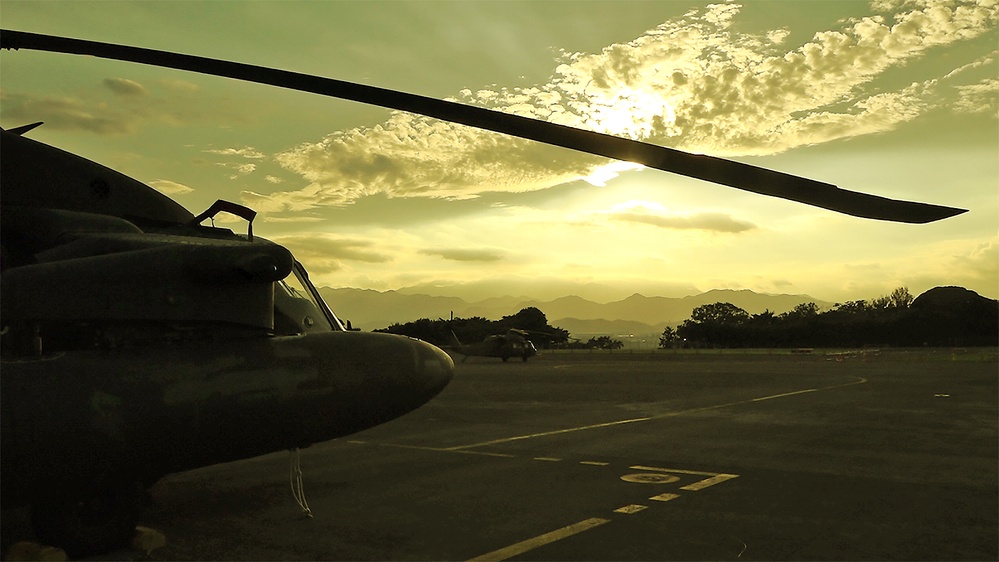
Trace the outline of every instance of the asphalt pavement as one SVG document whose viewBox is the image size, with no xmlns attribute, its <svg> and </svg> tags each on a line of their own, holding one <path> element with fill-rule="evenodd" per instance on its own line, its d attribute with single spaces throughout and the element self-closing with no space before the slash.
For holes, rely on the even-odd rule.
<svg viewBox="0 0 999 562">
<path fill-rule="evenodd" d="M 312 517 L 306 516 L 292 495 L 292 455 L 279 453 L 169 476 L 155 486 L 141 524 L 165 540 L 152 550 L 126 549 L 100 559 L 177 560 L 996 560 L 999 556 L 999 366 L 994 349 L 791 354 L 743 353 L 544 354 L 526 363 L 480 358 L 457 364 L 454 381 L 436 400 L 403 418 L 347 438 L 301 450 L 302 485 Z"/>
</svg>

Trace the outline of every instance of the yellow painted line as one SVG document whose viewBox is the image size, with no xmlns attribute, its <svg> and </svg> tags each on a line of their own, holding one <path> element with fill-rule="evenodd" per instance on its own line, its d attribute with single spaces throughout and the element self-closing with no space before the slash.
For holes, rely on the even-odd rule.
<svg viewBox="0 0 999 562">
<path fill-rule="evenodd" d="M 610 519 L 596 518 L 591 518 L 514 544 L 470 559 L 468 562 L 496 562 L 508 559 L 526 552 L 610 522 Z"/>
<path fill-rule="evenodd" d="M 648 506 L 637 504 L 631 504 L 614 510 L 615 513 L 631 514 L 647 509 Z"/>
<path fill-rule="evenodd" d="M 534 459 L 532 460 L 543 461 L 554 462 L 558 462 L 562 460 L 561 458 L 545 457 L 534 457 Z"/>
<path fill-rule="evenodd" d="M 733 479 L 738 477 L 738 475 L 732 474 L 719 474 L 715 476 L 680 488 L 681 490 L 696 491 L 706 488 L 725 481 Z"/>
<path fill-rule="evenodd" d="M 608 466 L 611 464 L 606 462 L 592 461 L 580 461 L 579 464 L 594 466 Z"/>
<path fill-rule="evenodd" d="M 628 468 L 635 470 L 658 471 L 671 473 L 710 476 L 715 476 L 720 473 L 687 470 L 667 468 L 653 467 L 641 465 L 635 465 Z"/>
<path fill-rule="evenodd" d="M 810 389 L 806 389 L 726 403 L 667 413 L 647 417 L 628 419 L 549 431 L 497 439 L 476 443 L 451 447 L 441 450 L 455 451 L 540 437 L 602 428 L 679 416 L 769 400 L 867 383 L 868 381 L 861 377 L 851 377 L 857 379 L 853 382 Z"/>
<path fill-rule="evenodd" d="M 680 497 L 680 494 L 667 493 L 663 493 L 649 498 L 649 500 L 656 501 L 666 502 Z"/>
</svg>

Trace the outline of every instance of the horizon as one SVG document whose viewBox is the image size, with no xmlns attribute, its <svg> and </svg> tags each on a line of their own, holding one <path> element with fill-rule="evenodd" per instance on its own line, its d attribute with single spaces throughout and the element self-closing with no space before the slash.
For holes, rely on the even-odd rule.
<svg viewBox="0 0 999 562">
<path fill-rule="evenodd" d="M 828 299 L 808 293 L 791 293 L 758 291 L 748 288 L 728 288 L 720 287 L 703 290 L 693 287 L 688 290 L 673 289 L 661 292 L 635 291 L 589 283 L 576 285 L 576 290 L 570 289 L 560 293 L 552 289 L 541 289 L 532 294 L 522 291 L 515 293 L 496 293 L 474 287 L 440 285 L 430 286 L 422 285 L 383 290 L 361 287 L 320 285 L 318 289 L 372 291 L 380 293 L 397 293 L 402 295 L 453 298 L 457 298 L 471 304 L 489 300 L 512 299 L 522 299 L 526 301 L 550 302 L 559 299 L 576 297 L 598 304 L 612 304 L 633 297 L 680 299 L 699 296 L 715 292 L 751 292 L 759 296 L 790 297 L 808 297 L 819 303 L 835 304 L 856 301 L 870 301 L 887 295 L 892 291 L 842 300 Z M 932 289 L 942 287 L 957 287 L 970 290 L 983 297 L 995 300 L 999 299 L 955 284 L 936 285 L 920 292 L 909 291 L 914 298 Z"/>
<path fill-rule="evenodd" d="M 555 293 L 565 286 L 606 285 L 605 294 L 698 291 L 704 286 L 769 294 L 804 294 L 828 302 L 870 300 L 904 285 L 916 296 L 935 286 L 962 286 L 990 299 L 999 298 L 999 5 L 984 1 L 945 6 L 934 2 L 891 0 L 793 3 L 627 2 L 462 2 L 187 2 L 181 11 L 171 2 L 3 1 L 0 10 L 5 28 L 174 51 L 309 73 L 498 109 L 762 166 L 882 196 L 966 208 L 971 212 L 927 225 L 909 225 L 861 219 L 669 174 L 364 105 L 212 77 L 86 57 L 26 51 L 1 53 L 0 127 L 45 121 L 30 137 L 87 157 L 145 182 L 197 213 L 221 197 L 258 210 L 254 233 L 286 246 L 304 263 L 317 286 L 347 286 L 381 291 L 440 285 L 501 296 L 522 286 Z M 246 224 L 218 220 L 239 233 Z"/>
</svg>

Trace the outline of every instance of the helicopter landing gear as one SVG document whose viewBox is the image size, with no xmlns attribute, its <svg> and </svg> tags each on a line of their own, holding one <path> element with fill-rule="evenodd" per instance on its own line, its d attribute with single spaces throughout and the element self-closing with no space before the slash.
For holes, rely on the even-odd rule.
<svg viewBox="0 0 999 562">
<path fill-rule="evenodd" d="M 127 544 L 134 536 L 136 527 L 143 505 L 144 489 L 140 480 L 123 479 L 104 483 L 87 496 L 71 498 L 51 498 L 38 502 L 32 506 L 32 523 L 35 534 L 42 543 L 60 547 L 73 558 L 108 552 Z"/>
</svg>

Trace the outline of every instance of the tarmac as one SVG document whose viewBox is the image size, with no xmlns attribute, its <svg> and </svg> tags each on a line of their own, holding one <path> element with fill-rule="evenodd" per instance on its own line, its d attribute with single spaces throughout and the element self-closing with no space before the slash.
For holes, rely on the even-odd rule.
<svg viewBox="0 0 999 562">
<path fill-rule="evenodd" d="M 841 353 L 707 353 L 677 352 L 544 354 L 525 363 L 477 357 L 457 363 L 454 381 L 437 399 L 405 417 L 347 438 L 312 446 L 300 452 L 301 485 L 311 516 L 305 514 L 293 495 L 294 457 L 285 452 L 169 476 L 155 486 L 141 524 L 153 536 L 145 548 L 125 549 L 99 559 L 166 560 L 992 560 L 999 558 L 999 370 L 995 349 Z"/>
</svg>

